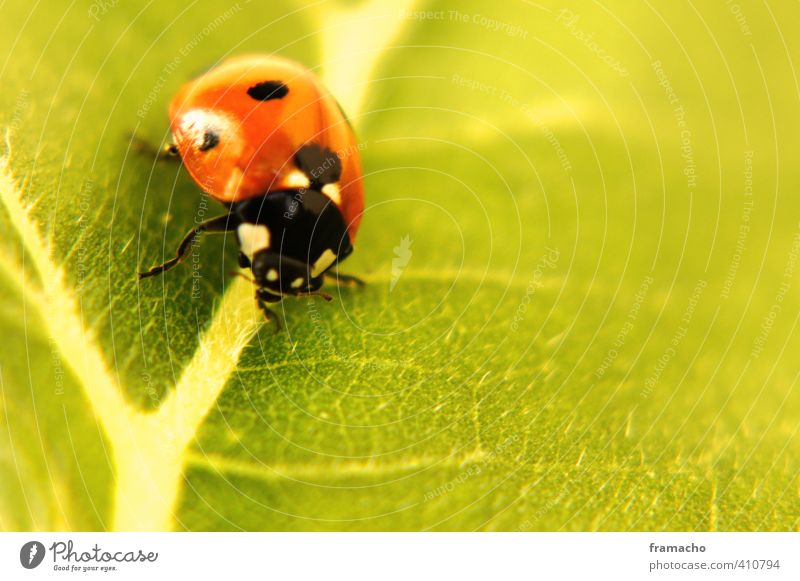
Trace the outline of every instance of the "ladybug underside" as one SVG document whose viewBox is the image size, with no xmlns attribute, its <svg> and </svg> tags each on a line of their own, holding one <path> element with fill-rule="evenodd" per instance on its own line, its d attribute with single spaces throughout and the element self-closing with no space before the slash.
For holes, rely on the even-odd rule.
<svg viewBox="0 0 800 581">
<path fill-rule="evenodd" d="M 298 295 L 316 291 L 322 286 L 323 274 L 353 251 L 344 222 L 335 204 L 318 190 L 297 189 L 276 192 L 232 204 L 229 229 L 235 228 L 240 248 L 240 266 L 251 269 L 256 284 L 264 291 L 260 296 L 269 302 L 275 302 L 285 295 Z"/>
<path fill-rule="evenodd" d="M 268 302 L 276 302 L 284 295 L 306 294 L 320 290 L 325 272 L 353 252 L 346 225 L 335 201 L 325 194 L 338 191 L 338 183 L 341 177 L 341 161 L 336 153 L 313 143 L 302 146 L 293 157 L 294 166 L 306 177 L 308 187 L 270 192 L 266 195 L 232 203 L 230 207 L 240 247 L 240 266 L 251 269 L 259 291 L 259 299 Z"/>
</svg>

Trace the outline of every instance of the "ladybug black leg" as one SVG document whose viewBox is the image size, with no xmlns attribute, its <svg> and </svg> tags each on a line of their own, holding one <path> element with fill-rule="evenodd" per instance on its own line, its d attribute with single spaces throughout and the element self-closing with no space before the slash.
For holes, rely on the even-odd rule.
<svg viewBox="0 0 800 581">
<path fill-rule="evenodd" d="M 201 223 L 195 228 L 188 232 L 180 244 L 178 249 L 174 258 L 152 268 L 145 272 L 138 273 L 139 280 L 160 274 L 174 267 L 185 259 L 192 244 L 195 238 L 204 232 L 217 233 L 224 233 L 235 229 L 238 225 L 238 219 L 233 215 L 224 215 L 213 218 Z"/>
<path fill-rule="evenodd" d="M 245 274 L 241 272 L 237 271 L 231 271 L 227 274 L 232 277 L 238 277 L 243 279 L 249 282 L 254 285 L 257 284 L 254 280 Z"/>
<path fill-rule="evenodd" d="M 238 263 L 240 268 L 245 269 L 251 268 L 251 261 L 241 250 L 238 254 Z"/>
<path fill-rule="evenodd" d="M 282 298 L 266 291 L 266 289 L 261 288 L 256 291 L 256 302 L 258 303 L 258 307 L 264 315 L 264 318 L 268 321 L 275 321 L 275 332 L 278 333 L 281 329 L 281 322 L 277 315 L 267 306 L 270 303 L 277 303 Z"/>
<path fill-rule="evenodd" d="M 275 321 L 276 327 L 276 333 L 281 330 L 281 324 L 279 318 L 275 314 L 267 305 L 271 303 L 276 303 L 280 301 L 282 297 L 271 293 L 263 288 L 256 289 L 256 297 L 257 303 L 264 315 L 267 321 Z"/>
<path fill-rule="evenodd" d="M 327 302 L 332 301 L 333 297 L 327 293 L 319 291 L 310 291 L 297 296 L 318 296 L 322 298 Z"/>
<path fill-rule="evenodd" d="M 328 279 L 340 286 L 353 286 L 362 287 L 366 285 L 365 281 L 362 279 L 352 275 L 343 274 L 338 272 L 328 272 L 324 274 Z"/>
<path fill-rule="evenodd" d="M 267 322 L 275 321 L 275 332 L 278 333 L 282 330 L 282 326 L 278 317 L 272 310 L 267 307 L 265 303 L 259 300 L 258 305 L 261 310 L 262 311 Z"/>
<path fill-rule="evenodd" d="M 155 158 L 158 161 L 180 161 L 179 152 L 176 145 L 170 143 L 160 148 L 156 147 L 151 143 L 133 134 L 131 140 L 131 146 L 134 151 L 142 155 Z"/>
</svg>

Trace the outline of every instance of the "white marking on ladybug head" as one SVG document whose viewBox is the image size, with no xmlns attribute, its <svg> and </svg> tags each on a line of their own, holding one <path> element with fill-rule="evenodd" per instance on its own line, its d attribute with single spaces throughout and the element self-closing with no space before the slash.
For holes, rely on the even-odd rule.
<svg viewBox="0 0 800 581">
<path fill-rule="evenodd" d="M 299 288 L 303 285 L 304 281 L 305 280 L 301 277 L 297 277 L 291 284 L 291 288 Z"/>
<path fill-rule="evenodd" d="M 330 249 L 326 249 L 313 264 L 311 271 L 311 275 L 314 279 L 319 276 L 329 268 L 335 261 L 337 257 L 335 253 Z"/>
<path fill-rule="evenodd" d="M 293 170 L 287 174 L 285 178 L 286 187 L 295 188 L 306 188 L 310 187 L 310 180 L 306 174 L 299 170 Z"/>
<path fill-rule="evenodd" d="M 330 183 L 325 185 L 321 188 L 321 192 L 334 202 L 335 204 L 340 205 L 342 200 L 341 199 L 341 195 L 339 185 L 338 183 Z"/>
<path fill-rule="evenodd" d="M 277 281 L 279 277 L 278 271 L 275 269 L 269 269 L 267 273 L 266 278 L 268 281 Z"/>
<path fill-rule="evenodd" d="M 229 142 L 236 136 L 236 130 L 232 121 L 227 116 L 208 109 L 190 109 L 181 116 L 177 131 L 179 137 L 191 144 L 193 148 L 199 151 L 206 151 L 214 148 L 221 142 Z"/>
<path fill-rule="evenodd" d="M 237 227 L 237 234 L 241 250 L 251 261 L 256 252 L 269 248 L 271 241 L 270 232 L 266 226 L 244 222 Z"/>
</svg>

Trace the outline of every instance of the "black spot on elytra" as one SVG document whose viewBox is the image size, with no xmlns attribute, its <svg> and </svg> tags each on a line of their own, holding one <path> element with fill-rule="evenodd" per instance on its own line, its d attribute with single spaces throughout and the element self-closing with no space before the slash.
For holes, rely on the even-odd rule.
<svg viewBox="0 0 800 581">
<path fill-rule="evenodd" d="M 318 190 L 326 184 L 335 183 L 340 180 L 342 171 L 341 161 L 338 155 L 331 150 L 314 143 L 310 143 L 301 147 L 294 156 L 294 160 L 296 167 L 308 177 L 311 183 L 311 188 Z"/>
<path fill-rule="evenodd" d="M 264 81 L 252 86 L 247 90 L 247 94 L 253 99 L 261 101 L 267 101 L 273 99 L 280 99 L 286 96 L 289 90 L 287 86 L 280 81 L 274 80 L 269 81 Z"/>
<path fill-rule="evenodd" d="M 215 147 L 219 144 L 219 135 L 215 132 L 210 130 L 206 130 L 204 134 L 203 141 L 198 150 L 205 152 Z"/>
</svg>

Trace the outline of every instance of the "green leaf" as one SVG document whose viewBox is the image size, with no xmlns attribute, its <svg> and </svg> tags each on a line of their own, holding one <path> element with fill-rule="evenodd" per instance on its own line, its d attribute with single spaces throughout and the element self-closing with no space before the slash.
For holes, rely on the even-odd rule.
<svg viewBox="0 0 800 581">
<path fill-rule="evenodd" d="M 795 195 L 798 105 L 796 7 L 650 6 L 506 3 L 331 2 L 309 8 L 286 0 L 275 4 L 200 2 L 186 6 L 79 3 L 3 6 L 1 123 L 7 134 L 0 177 L 2 236 L 0 327 L 14 340 L 0 354 L 4 430 L 0 430 L 0 524 L 1 529 L 380 530 L 792 530 L 798 529 L 798 429 L 796 272 L 800 241 Z M 235 266 L 234 240 L 208 237 L 187 266 L 139 285 L 134 272 L 166 257 L 197 218 L 221 212 L 179 168 L 133 152 L 131 131 L 157 144 L 167 137 L 166 103 L 180 84 L 231 53 L 279 52 L 320 72 L 357 127 L 368 203 L 354 254 L 342 268 L 367 279 L 366 288 L 331 287 L 333 303 L 308 298 L 279 304 L 284 331 L 261 324 L 249 284 L 228 274 Z"/>
</svg>

